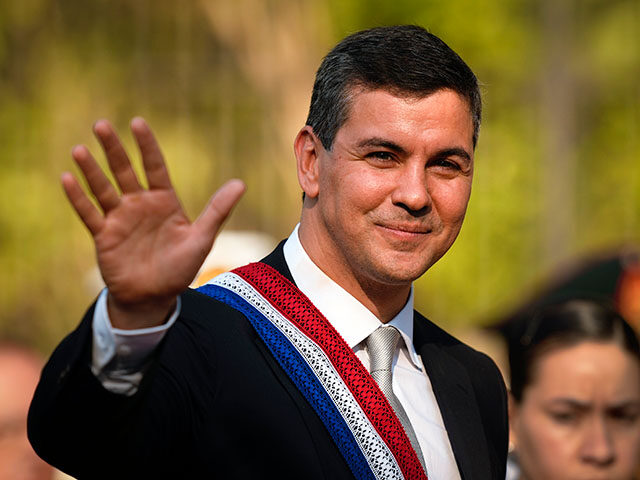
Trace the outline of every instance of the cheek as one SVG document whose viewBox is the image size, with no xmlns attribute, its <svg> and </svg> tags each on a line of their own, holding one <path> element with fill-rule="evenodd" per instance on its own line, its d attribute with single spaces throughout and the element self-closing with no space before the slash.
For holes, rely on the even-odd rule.
<svg viewBox="0 0 640 480">
<path fill-rule="evenodd" d="M 456 180 L 444 182 L 440 181 L 429 181 L 427 184 L 428 191 L 432 199 L 433 204 L 444 224 L 459 225 L 463 221 L 470 196 L 471 186 L 471 182 L 466 179 L 458 179 Z"/>
<path fill-rule="evenodd" d="M 364 168 L 360 168 L 348 172 L 344 172 L 342 176 L 334 178 L 335 182 L 333 189 L 336 200 L 339 196 L 342 201 L 339 206 L 342 209 L 350 209 L 362 212 L 366 212 L 376 208 L 385 202 L 390 197 L 394 180 L 392 176 L 391 172 Z"/>
<path fill-rule="evenodd" d="M 518 420 L 515 430 L 517 437 L 517 451 L 523 470 L 529 474 L 531 478 L 545 478 L 549 479 L 562 478 L 562 474 L 568 472 L 572 457 L 572 443 L 564 432 L 548 421 L 535 413 L 523 411 L 523 417 Z"/>
<path fill-rule="evenodd" d="M 640 470 L 640 426 L 637 426 L 634 431 L 626 431 L 617 435 L 615 440 L 618 462 L 620 469 L 626 472 L 634 472 Z"/>
</svg>

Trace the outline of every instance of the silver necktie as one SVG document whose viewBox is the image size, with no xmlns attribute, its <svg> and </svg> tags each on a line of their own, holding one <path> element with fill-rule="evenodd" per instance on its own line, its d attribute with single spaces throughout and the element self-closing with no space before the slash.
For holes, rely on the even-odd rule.
<svg viewBox="0 0 640 480">
<path fill-rule="evenodd" d="M 392 362 L 400 335 L 399 331 L 393 327 L 378 327 L 366 340 L 366 345 L 369 352 L 370 360 L 370 372 L 372 376 L 377 383 L 398 417 L 425 472 L 427 472 L 423 456 L 417 438 L 406 413 L 400 402 L 393 392 L 392 385 Z"/>
</svg>

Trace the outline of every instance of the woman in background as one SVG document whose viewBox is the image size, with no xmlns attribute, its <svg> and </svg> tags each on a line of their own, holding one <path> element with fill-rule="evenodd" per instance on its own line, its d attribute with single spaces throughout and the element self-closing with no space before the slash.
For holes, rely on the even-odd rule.
<svg viewBox="0 0 640 480">
<path fill-rule="evenodd" d="M 522 325 L 520 337 L 510 340 L 509 359 L 511 371 L 510 422 L 512 446 L 507 478 L 524 480 L 589 479 L 626 480 L 634 479 L 640 465 L 640 349 L 637 337 L 631 327 L 613 309 L 591 300 L 574 299 L 539 309 Z"/>
</svg>

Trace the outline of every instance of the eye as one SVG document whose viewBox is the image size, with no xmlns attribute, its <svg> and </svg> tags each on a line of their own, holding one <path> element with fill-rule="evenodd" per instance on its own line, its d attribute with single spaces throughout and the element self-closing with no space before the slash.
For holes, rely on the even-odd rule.
<svg viewBox="0 0 640 480">
<path fill-rule="evenodd" d="M 386 151 L 373 151 L 375 152 L 367 153 L 366 158 L 372 163 L 384 165 L 385 164 L 389 164 L 395 161 L 395 157 L 393 153 Z"/>
<path fill-rule="evenodd" d="M 460 165 L 456 162 L 452 160 L 445 158 L 442 158 L 434 160 L 432 164 L 437 167 L 440 167 L 448 169 L 457 170 L 461 170 Z"/>
<path fill-rule="evenodd" d="M 553 411 L 548 413 L 553 421 L 557 423 L 566 425 L 574 423 L 578 421 L 579 416 L 576 412 L 570 411 Z"/>
<path fill-rule="evenodd" d="M 618 408 L 612 409 L 609 413 L 610 417 L 615 421 L 619 422 L 623 424 L 635 424 L 640 416 L 640 412 L 634 408 Z"/>
</svg>

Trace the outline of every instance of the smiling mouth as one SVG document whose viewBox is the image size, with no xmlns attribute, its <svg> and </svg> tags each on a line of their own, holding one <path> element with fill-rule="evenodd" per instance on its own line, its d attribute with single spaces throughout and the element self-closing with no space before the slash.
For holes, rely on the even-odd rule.
<svg viewBox="0 0 640 480">
<path fill-rule="evenodd" d="M 431 233 L 432 231 L 431 229 L 425 226 L 419 225 L 390 225 L 378 224 L 378 226 L 384 229 L 405 234 L 422 234 L 422 235 Z"/>
</svg>

